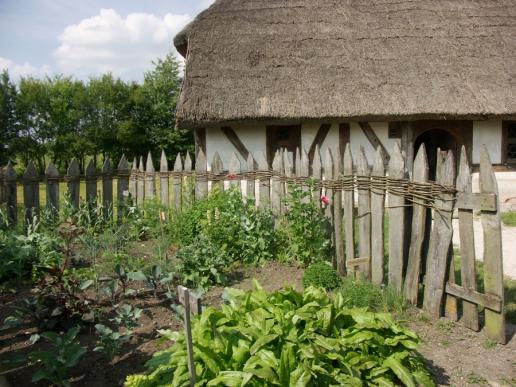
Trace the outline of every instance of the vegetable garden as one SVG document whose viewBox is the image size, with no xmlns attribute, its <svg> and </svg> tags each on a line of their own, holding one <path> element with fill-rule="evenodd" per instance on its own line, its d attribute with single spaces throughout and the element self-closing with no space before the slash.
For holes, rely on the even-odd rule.
<svg viewBox="0 0 516 387">
<path fill-rule="evenodd" d="M 47 207 L 14 225 L 8 211 L 2 211 L 0 229 L 0 279 L 2 287 L 3 348 L 0 357 L 5 374 L 13 384 L 68 385 L 189 386 L 189 377 L 185 338 L 182 327 L 182 308 L 175 290 L 177 285 L 187 286 L 203 298 L 203 311 L 193 322 L 194 359 L 198 385 L 256 386 L 263 385 L 430 386 L 446 377 L 442 367 L 426 360 L 418 351 L 422 342 L 405 320 L 420 322 L 428 318 L 409 307 L 401 290 L 391 286 L 380 288 L 366 281 L 367 269 L 349 270 L 356 275 L 344 278 L 337 270 L 335 228 L 326 208 L 336 199 L 320 192 L 315 184 L 288 184 L 280 200 L 281 212 L 274 206 L 257 206 L 253 195 L 242 195 L 241 189 L 230 182 L 226 185 L 215 183 L 210 192 L 177 208 L 165 205 L 150 195 L 138 205 L 129 197 L 116 204 L 117 216 L 112 216 L 113 206 L 106 206 L 97 200 L 75 200 L 71 191 L 59 208 Z M 182 188 L 194 190 L 188 177 L 181 180 Z M 389 234 L 387 225 L 381 233 Z M 255 276 L 260 282 L 250 283 Z"/>
</svg>

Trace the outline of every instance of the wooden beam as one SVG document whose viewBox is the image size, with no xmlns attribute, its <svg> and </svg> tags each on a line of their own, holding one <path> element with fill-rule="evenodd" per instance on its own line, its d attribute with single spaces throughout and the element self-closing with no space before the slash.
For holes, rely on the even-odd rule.
<svg viewBox="0 0 516 387">
<path fill-rule="evenodd" d="M 194 131 L 195 152 L 195 156 L 199 154 L 199 149 L 202 149 L 203 152 L 206 156 L 206 129 L 204 128 L 195 128 Z"/>
<path fill-rule="evenodd" d="M 487 294 L 480 293 L 472 289 L 463 287 L 456 284 L 450 283 L 446 283 L 446 293 L 484 307 L 499 313 L 502 309 L 502 301 L 500 297 L 495 295 Z"/>
<path fill-rule="evenodd" d="M 339 146 L 341 155 L 343 155 L 345 151 L 346 147 L 346 146 L 350 141 L 350 124 L 348 123 L 340 123 L 339 126 Z"/>
<path fill-rule="evenodd" d="M 248 160 L 247 159 L 250 153 L 234 131 L 231 127 L 221 127 L 222 132 L 225 134 L 228 139 L 233 145 L 238 152 L 244 160 Z M 256 161 L 254 162 L 255 168 L 257 168 L 257 164 Z"/>
<path fill-rule="evenodd" d="M 497 211 L 497 198 L 496 194 L 490 193 L 476 193 L 458 192 L 455 207 L 458 209 L 477 210 L 488 211 Z"/>
<path fill-rule="evenodd" d="M 331 124 L 322 124 L 318 130 L 318 131 L 309 149 L 308 156 L 310 163 L 312 162 L 315 152 L 316 145 L 317 146 L 321 149 L 323 143 L 331 127 Z"/>
<path fill-rule="evenodd" d="M 390 159 L 390 155 L 389 153 L 372 128 L 370 124 L 367 122 L 359 122 L 359 125 L 373 147 L 375 149 L 376 149 L 380 146 L 385 156 L 385 160 L 387 163 Z"/>
</svg>

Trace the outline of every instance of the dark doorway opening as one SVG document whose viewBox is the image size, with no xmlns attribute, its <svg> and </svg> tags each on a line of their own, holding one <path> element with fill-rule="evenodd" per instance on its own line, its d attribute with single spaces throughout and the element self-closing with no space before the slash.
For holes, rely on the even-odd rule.
<svg viewBox="0 0 516 387">
<path fill-rule="evenodd" d="M 446 151 L 451 150 L 453 151 L 455 160 L 457 160 L 458 151 L 459 151 L 457 142 L 454 136 L 446 130 L 440 129 L 432 129 L 422 133 L 415 139 L 414 146 L 414 154 L 417 154 L 421 144 L 425 143 L 426 153 L 427 151 L 429 170 L 429 177 L 431 180 L 435 180 L 435 176 L 437 157 L 437 150 Z"/>
</svg>

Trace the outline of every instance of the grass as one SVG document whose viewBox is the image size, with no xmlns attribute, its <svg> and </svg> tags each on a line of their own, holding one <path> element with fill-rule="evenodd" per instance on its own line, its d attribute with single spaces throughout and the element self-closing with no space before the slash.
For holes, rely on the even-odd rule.
<svg viewBox="0 0 516 387">
<path fill-rule="evenodd" d="M 510 211 L 501 214 L 501 218 L 503 223 L 508 226 L 516 227 L 516 211 Z"/>
<path fill-rule="evenodd" d="M 516 324 L 516 280 L 509 277 L 505 277 L 503 282 L 504 288 L 504 300 L 506 316 L 506 321 L 512 324 Z M 476 279 L 477 291 L 484 293 L 484 269 L 483 262 L 479 261 L 476 261 Z M 459 285 L 461 283 L 460 256 L 458 251 L 454 251 L 455 263 L 455 275 L 456 281 Z"/>
</svg>

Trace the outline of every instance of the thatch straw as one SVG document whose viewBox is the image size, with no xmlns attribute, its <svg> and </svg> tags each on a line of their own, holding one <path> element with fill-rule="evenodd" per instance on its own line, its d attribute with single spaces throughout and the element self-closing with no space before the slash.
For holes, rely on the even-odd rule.
<svg viewBox="0 0 516 387">
<path fill-rule="evenodd" d="M 471 118 L 516 116 L 516 0 L 431 0 L 219 0 L 202 13 L 175 38 L 175 46 L 187 57 L 186 74 L 177 110 L 178 123 L 182 126 L 191 127 L 248 119 L 275 120 L 337 118 L 360 119 Z"/>
</svg>

